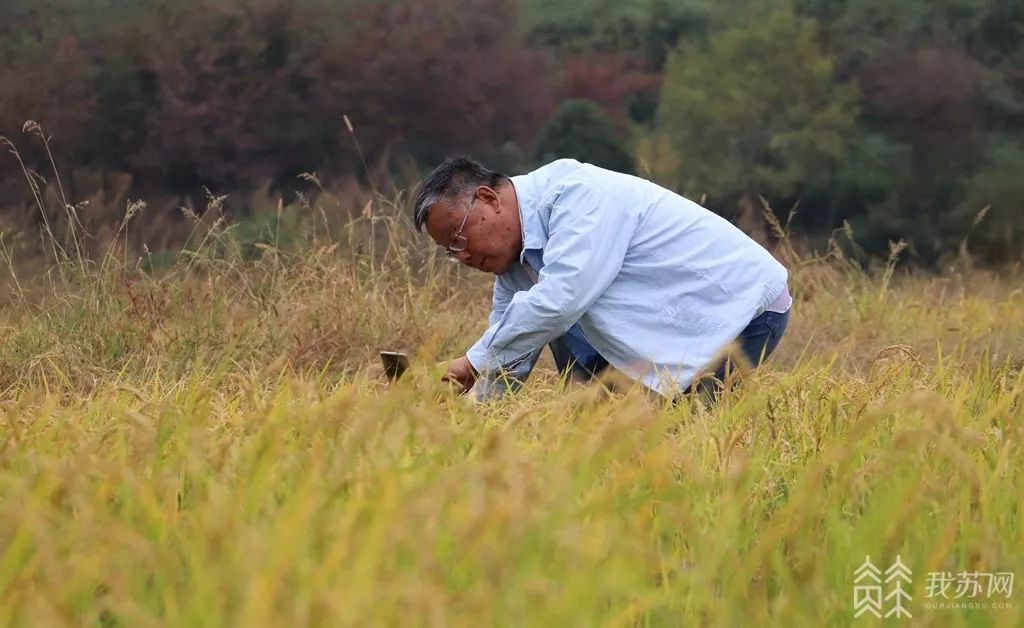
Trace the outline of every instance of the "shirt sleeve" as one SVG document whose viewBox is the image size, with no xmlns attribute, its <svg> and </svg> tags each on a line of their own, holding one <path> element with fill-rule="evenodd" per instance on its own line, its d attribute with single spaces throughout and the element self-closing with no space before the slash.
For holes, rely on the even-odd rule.
<svg viewBox="0 0 1024 628">
<path fill-rule="evenodd" d="M 544 252 L 544 265 L 537 283 L 529 290 L 513 294 L 501 315 L 466 355 L 480 374 L 510 369 L 526 362 L 547 343 L 566 332 L 603 293 L 619 273 L 629 244 L 636 230 L 637 214 L 616 206 L 583 182 L 570 182 L 560 191 L 551 208 L 548 239 Z"/>
<path fill-rule="evenodd" d="M 512 298 L 515 292 L 508 284 L 509 282 L 498 275 L 495 279 L 492 300 L 492 309 L 488 321 L 488 326 L 493 325 L 500 321 Z"/>
<path fill-rule="evenodd" d="M 474 396 L 479 402 L 500 397 L 510 390 L 515 391 L 528 379 L 542 351 L 542 347 L 531 353 L 527 358 L 500 371 L 486 372 L 481 372 L 472 390 Z M 496 277 L 494 286 L 491 311 L 488 323 L 491 327 L 501 320 L 515 292 L 501 277 Z"/>
</svg>

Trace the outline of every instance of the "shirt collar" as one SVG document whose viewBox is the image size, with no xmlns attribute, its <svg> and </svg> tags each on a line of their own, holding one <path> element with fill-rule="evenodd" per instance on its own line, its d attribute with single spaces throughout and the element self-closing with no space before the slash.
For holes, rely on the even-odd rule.
<svg viewBox="0 0 1024 628">
<path fill-rule="evenodd" d="M 541 200 L 539 191 L 529 175 L 511 176 L 514 191 L 516 195 L 522 231 L 523 249 L 520 254 L 520 263 L 522 263 L 527 250 L 542 250 L 546 244 L 547 238 L 540 211 L 540 204 Z"/>
</svg>

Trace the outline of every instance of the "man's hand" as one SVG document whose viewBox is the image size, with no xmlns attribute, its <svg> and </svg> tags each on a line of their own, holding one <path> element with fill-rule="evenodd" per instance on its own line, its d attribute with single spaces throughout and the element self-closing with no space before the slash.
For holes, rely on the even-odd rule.
<svg viewBox="0 0 1024 628">
<path fill-rule="evenodd" d="M 458 383 L 461 388 L 460 392 L 464 393 L 470 389 L 476 380 L 477 373 L 470 362 L 467 356 L 463 356 L 450 362 L 447 366 L 447 372 L 442 376 L 442 381 Z"/>
</svg>

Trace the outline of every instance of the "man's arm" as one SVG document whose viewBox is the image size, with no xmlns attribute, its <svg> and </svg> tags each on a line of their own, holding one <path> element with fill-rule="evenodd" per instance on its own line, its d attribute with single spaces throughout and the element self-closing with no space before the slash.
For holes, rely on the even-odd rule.
<svg viewBox="0 0 1024 628">
<path fill-rule="evenodd" d="M 513 294 L 501 315 L 467 354 L 470 363 L 479 373 L 496 373 L 504 369 L 514 369 L 526 363 L 550 341 L 566 332 L 607 288 L 619 273 L 629 244 L 636 229 L 637 215 L 626 208 L 615 207 L 584 182 L 570 182 L 564 187 L 552 207 L 549 224 L 549 235 L 539 282 L 529 290 Z"/>
<path fill-rule="evenodd" d="M 475 383 L 473 392 L 478 400 L 500 397 L 509 389 L 516 390 L 527 380 L 543 348 L 539 348 L 526 359 L 513 368 L 506 369 L 500 372 L 488 373 L 477 379 L 478 373 L 466 357 L 460 358 L 453 362 L 446 377 L 458 381 L 467 389 Z M 505 279 L 497 277 L 493 288 L 492 309 L 487 323 L 492 326 L 501 320 L 515 292 Z"/>
</svg>

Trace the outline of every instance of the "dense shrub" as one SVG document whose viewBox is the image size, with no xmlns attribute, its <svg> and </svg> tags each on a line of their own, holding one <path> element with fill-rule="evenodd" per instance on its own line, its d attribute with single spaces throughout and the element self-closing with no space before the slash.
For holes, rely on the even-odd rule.
<svg viewBox="0 0 1024 628">
<path fill-rule="evenodd" d="M 563 157 L 570 157 L 616 171 L 631 173 L 633 169 L 631 154 L 617 134 L 613 124 L 597 105 L 587 100 L 571 100 L 563 103 L 552 118 L 540 133 L 537 149 L 538 160 L 549 161 Z"/>
</svg>

